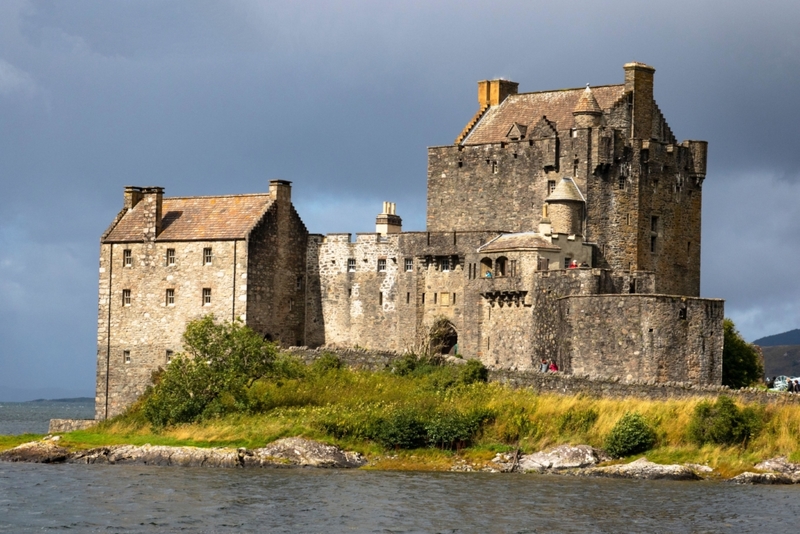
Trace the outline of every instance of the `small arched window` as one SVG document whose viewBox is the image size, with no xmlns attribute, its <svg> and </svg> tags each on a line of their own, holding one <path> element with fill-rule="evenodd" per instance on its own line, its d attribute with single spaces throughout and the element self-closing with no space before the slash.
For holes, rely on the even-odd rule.
<svg viewBox="0 0 800 534">
<path fill-rule="evenodd" d="M 491 258 L 485 257 L 480 262 L 481 267 L 480 274 L 481 277 L 492 278 L 493 274 L 492 268 L 493 264 Z"/>
<path fill-rule="evenodd" d="M 502 277 L 507 276 L 507 266 L 508 262 L 506 257 L 498 257 L 495 262 L 495 276 Z"/>
</svg>

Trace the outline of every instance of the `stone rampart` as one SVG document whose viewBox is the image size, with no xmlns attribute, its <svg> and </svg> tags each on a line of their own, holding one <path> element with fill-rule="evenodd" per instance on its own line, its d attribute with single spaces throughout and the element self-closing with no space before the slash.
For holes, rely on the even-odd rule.
<svg viewBox="0 0 800 534">
<path fill-rule="evenodd" d="M 83 430 L 92 426 L 98 423 L 98 421 L 94 419 L 50 419 L 48 433 L 52 434 L 55 433 L 61 433 L 70 432 L 78 430 Z"/>
</svg>

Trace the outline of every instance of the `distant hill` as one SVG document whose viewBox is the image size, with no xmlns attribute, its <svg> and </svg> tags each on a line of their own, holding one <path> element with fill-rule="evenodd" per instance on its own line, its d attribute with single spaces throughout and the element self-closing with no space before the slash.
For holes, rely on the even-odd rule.
<svg viewBox="0 0 800 534">
<path fill-rule="evenodd" d="M 761 338 L 754 341 L 753 344 L 763 347 L 783 346 L 800 345 L 800 329 L 795 329 L 790 331 Z"/>
<path fill-rule="evenodd" d="M 800 344 L 796 345 L 768 346 L 762 348 L 764 358 L 765 376 L 774 376 L 785 375 L 793 377 L 800 377 Z"/>
</svg>

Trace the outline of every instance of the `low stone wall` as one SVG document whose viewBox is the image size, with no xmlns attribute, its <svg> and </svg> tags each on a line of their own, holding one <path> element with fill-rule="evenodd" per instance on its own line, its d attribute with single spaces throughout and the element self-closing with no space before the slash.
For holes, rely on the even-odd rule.
<svg viewBox="0 0 800 534">
<path fill-rule="evenodd" d="M 783 403 L 800 403 L 800 396 L 784 392 L 775 392 L 752 388 L 733 390 L 725 386 L 697 386 L 687 383 L 624 382 L 620 379 L 582 376 L 559 373 L 543 373 L 532 371 L 503 370 L 490 370 L 489 377 L 490 381 L 503 383 L 515 388 L 529 388 L 542 393 L 551 393 L 565 395 L 585 395 L 606 398 L 638 398 L 652 400 L 684 399 L 701 397 L 715 398 L 721 395 L 729 396 L 744 403 L 760 403 L 764 404 Z"/>
<path fill-rule="evenodd" d="M 51 434 L 56 433 L 62 433 L 85 429 L 95 425 L 98 421 L 92 419 L 88 420 L 80 419 L 50 419 L 48 432 Z"/>
<path fill-rule="evenodd" d="M 759 403 L 763 404 L 784 403 L 800 403 L 800 395 L 795 395 L 784 392 L 774 392 L 753 388 L 733 390 L 725 386 L 697 386 L 690 383 L 668 382 L 664 383 L 646 382 L 626 382 L 619 378 L 607 378 L 557 373 L 542 373 L 534 371 L 517 371 L 505 369 L 490 370 L 489 381 L 503 383 L 515 388 L 530 388 L 537 392 L 567 395 L 586 395 L 601 398 L 638 398 L 652 400 L 684 399 L 693 398 L 715 398 L 721 395 L 727 395 L 743 403 Z M 378 371 L 387 369 L 395 359 L 401 358 L 402 354 L 390 351 L 372 351 L 364 349 L 327 346 L 314 349 L 303 347 L 291 347 L 284 351 L 297 357 L 309 364 L 325 353 L 336 354 L 349 368 Z"/>
<path fill-rule="evenodd" d="M 324 346 L 315 349 L 311 349 L 307 347 L 290 347 L 281 351 L 290 354 L 299 358 L 307 364 L 310 364 L 324 354 L 334 354 L 347 366 L 354 369 L 359 369 L 373 371 L 377 371 L 384 370 L 390 366 L 393 361 L 402 357 L 402 354 L 391 351 L 375 351 L 365 349 Z"/>
</svg>

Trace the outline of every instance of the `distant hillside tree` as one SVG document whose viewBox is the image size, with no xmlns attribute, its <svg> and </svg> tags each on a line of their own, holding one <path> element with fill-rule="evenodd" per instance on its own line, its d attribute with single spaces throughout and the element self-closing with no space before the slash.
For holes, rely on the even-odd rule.
<svg viewBox="0 0 800 534">
<path fill-rule="evenodd" d="M 761 381 L 764 371 L 759 352 L 755 346 L 746 342 L 742 337 L 731 320 L 726 318 L 724 322 L 724 339 L 722 384 L 734 388 L 748 387 Z"/>
</svg>

